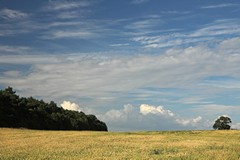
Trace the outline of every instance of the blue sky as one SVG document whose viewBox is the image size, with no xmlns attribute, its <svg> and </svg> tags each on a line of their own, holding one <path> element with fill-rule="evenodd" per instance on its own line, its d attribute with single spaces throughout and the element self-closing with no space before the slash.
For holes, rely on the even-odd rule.
<svg viewBox="0 0 240 160">
<path fill-rule="evenodd" d="M 22 1 L 13 0 L 0 2 L 0 88 L 3 89 L 7 86 L 11 86 L 22 96 L 31 96 L 48 101 L 53 100 L 60 106 L 67 109 L 80 110 L 87 113 L 95 114 L 100 119 L 106 122 L 111 131 L 155 130 L 196 129 L 211 129 L 214 121 L 219 115 L 227 115 L 231 117 L 234 128 L 240 128 L 240 75 L 240 17 L 240 3 L 236 0 L 193 0 L 170 0 L 166 1 L 160 0 L 59 0 L 26 0 Z"/>
</svg>

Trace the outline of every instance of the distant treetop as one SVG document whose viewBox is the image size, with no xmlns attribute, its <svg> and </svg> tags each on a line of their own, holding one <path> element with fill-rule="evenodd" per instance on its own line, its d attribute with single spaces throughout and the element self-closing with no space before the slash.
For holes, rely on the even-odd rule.
<svg viewBox="0 0 240 160">
<path fill-rule="evenodd" d="M 232 127 L 228 124 L 232 123 L 231 119 L 227 116 L 221 116 L 216 120 L 215 121 L 215 122 L 213 126 L 214 129 L 223 130 L 228 130 Z"/>
<path fill-rule="evenodd" d="M 103 122 L 97 119 L 96 115 L 86 115 L 85 113 L 76 111 L 65 110 L 62 108 L 58 107 L 56 103 L 52 101 L 49 103 L 47 103 L 42 100 L 38 100 L 32 97 L 19 97 L 13 89 L 12 87 L 8 87 L 4 90 L 0 90 L 0 127 L 23 128 L 35 129 L 46 130 L 86 130 L 103 131 L 107 131 L 107 125 Z"/>
</svg>

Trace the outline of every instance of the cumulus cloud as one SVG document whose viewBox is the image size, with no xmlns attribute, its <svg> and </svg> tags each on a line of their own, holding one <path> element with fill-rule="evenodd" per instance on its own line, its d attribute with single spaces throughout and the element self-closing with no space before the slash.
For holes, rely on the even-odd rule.
<svg viewBox="0 0 240 160">
<path fill-rule="evenodd" d="M 113 109 L 112 109 L 108 111 L 102 116 L 101 117 L 105 120 L 113 122 L 127 122 L 129 118 L 129 115 L 134 112 L 135 109 L 134 108 L 131 104 L 126 104 L 128 105 L 124 105 L 123 107 L 124 108 L 119 110 Z"/>
<path fill-rule="evenodd" d="M 159 107 L 151 106 L 146 104 L 142 104 L 140 107 L 140 113 L 142 113 L 144 115 L 151 114 L 149 113 L 153 114 L 167 116 L 174 116 L 174 114 L 169 110 L 164 110 L 163 106 L 157 106 Z"/>
<path fill-rule="evenodd" d="M 160 106 L 152 106 L 147 104 L 143 104 L 138 107 L 134 107 L 133 105 L 127 104 L 129 105 L 124 105 L 122 109 L 113 109 L 109 111 L 108 111 L 104 114 L 98 116 L 101 120 L 105 121 L 108 125 L 110 130 L 126 131 L 135 130 L 163 130 L 190 129 L 200 129 L 209 127 L 210 124 L 208 120 L 203 120 L 201 116 L 199 116 L 195 118 L 184 118 L 178 115 L 173 113 L 172 111 L 164 109 L 164 107 Z"/>
<path fill-rule="evenodd" d="M 139 89 L 138 94 L 143 94 L 140 88 L 187 88 L 192 87 L 197 88 L 199 87 L 211 90 L 215 87 L 204 81 L 208 76 L 217 75 L 233 76 L 237 79 L 240 78 L 238 74 L 239 72 L 240 55 L 235 53 L 240 48 L 237 46 L 238 38 L 223 41 L 220 45 L 221 51 L 218 46 L 211 49 L 204 46 L 199 46 L 180 49 L 168 49 L 165 53 L 158 55 L 114 56 L 105 55 L 101 56 L 97 55 L 93 56 L 79 55 L 58 56 L 48 55 L 43 56 L 37 55 L 7 56 L 0 56 L 0 62 L 15 65 L 27 65 L 31 66 L 31 70 L 27 71 L 26 76 L 15 79 L 3 77 L 0 79 L 0 83 L 14 86 L 19 90 L 28 88 L 29 95 L 36 94 L 38 96 L 55 97 L 62 98 L 69 96 L 77 95 L 81 97 L 92 98 L 98 101 L 102 97 L 108 97 L 117 98 L 121 95 L 127 94 L 131 91 Z M 232 51 L 226 46 L 230 43 L 235 44 L 233 54 L 228 53 Z M 4 50 L 9 49 L 13 49 L 4 47 Z M 200 97 L 201 101 L 205 99 Z M 60 91 L 65 90 L 65 92 Z"/>
<path fill-rule="evenodd" d="M 176 122 L 180 124 L 185 126 L 190 125 L 195 126 L 199 123 L 201 122 L 202 118 L 203 117 L 199 116 L 198 117 L 191 119 L 176 119 Z"/>
<path fill-rule="evenodd" d="M 97 108 L 98 111 L 108 110 L 110 111 L 104 117 L 110 119 L 114 122 L 114 117 L 123 117 L 137 123 L 131 123 L 133 124 L 143 124 L 148 127 L 148 122 L 154 122 L 161 121 L 160 117 L 168 117 L 171 121 L 172 126 L 181 126 L 178 124 L 197 124 L 198 121 L 196 113 L 200 113 L 209 117 L 217 117 L 215 115 L 239 113 L 239 106 L 218 104 L 215 100 L 216 95 L 221 98 L 231 97 L 236 100 L 239 99 L 236 88 L 228 88 L 220 86 L 214 86 L 205 79 L 212 76 L 234 77 L 234 79 L 239 80 L 240 67 L 239 40 L 237 37 L 221 41 L 215 46 L 210 47 L 203 45 L 184 48 L 177 48 L 169 49 L 159 54 L 152 55 L 148 54 L 140 55 L 117 55 L 104 53 L 87 55 L 72 54 L 70 55 L 24 55 L 18 56 L 4 55 L 0 55 L 0 63 L 13 66 L 10 71 L 24 75 L 17 78 L 10 76 L 11 72 L 4 71 L 5 74 L 1 74 L 0 82 L 4 87 L 9 85 L 20 91 L 22 96 L 37 96 L 47 100 L 53 100 L 60 104 L 63 99 L 70 99 L 76 102 L 93 109 Z M 193 117 L 187 118 L 177 117 L 176 113 L 168 111 L 164 107 L 154 106 L 151 107 L 147 106 L 141 108 L 137 107 L 133 107 L 127 114 L 123 109 L 110 110 L 112 107 L 133 102 L 140 104 L 158 101 L 161 105 L 163 99 L 165 104 L 175 106 L 186 106 L 185 111 L 193 113 Z M 154 123 L 147 129 L 153 129 L 153 125 L 158 128 L 160 124 Z M 144 123 L 141 119 L 147 119 Z M 141 129 L 141 125 L 135 127 Z M 197 101 L 206 102 L 201 104 Z M 20 67 L 26 69 L 21 71 Z M 165 129 L 171 125 L 166 125 Z M 193 120 L 187 121 L 189 119 Z"/>
<path fill-rule="evenodd" d="M 61 105 L 61 107 L 67 110 L 80 111 L 81 111 L 80 106 L 78 104 L 70 102 L 71 101 L 66 101 L 64 100 Z"/>
</svg>

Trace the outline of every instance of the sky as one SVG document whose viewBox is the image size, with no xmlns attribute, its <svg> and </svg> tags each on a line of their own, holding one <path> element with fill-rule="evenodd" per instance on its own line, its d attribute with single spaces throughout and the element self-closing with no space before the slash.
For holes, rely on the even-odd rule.
<svg viewBox="0 0 240 160">
<path fill-rule="evenodd" d="M 234 0 L 107 0 L 0 0 L 0 90 L 10 86 L 14 88 L 20 96 L 30 96 L 50 102 L 52 100 L 57 103 L 59 107 L 72 110 L 82 111 L 88 114 L 95 114 L 98 118 L 106 123 L 110 131 L 182 130 L 195 129 L 212 129 L 212 125 L 218 116 L 227 115 L 232 119 L 232 128 L 240 128 L 240 8 L 240 1 Z"/>
</svg>

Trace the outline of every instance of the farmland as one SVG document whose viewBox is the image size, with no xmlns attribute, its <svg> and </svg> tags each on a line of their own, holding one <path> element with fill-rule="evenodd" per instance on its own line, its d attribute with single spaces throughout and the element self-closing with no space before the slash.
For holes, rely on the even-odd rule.
<svg viewBox="0 0 240 160">
<path fill-rule="evenodd" d="M 0 159 L 80 159 L 149 159 L 210 159 L 224 159 L 233 160 L 240 159 L 240 131 L 236 130 L 220 131 L 176 131 L 142 132 L 103 132 L 81 131 L 45 131 L 21 129 L 14 129 L 0 128 Z"/>
</svg>

